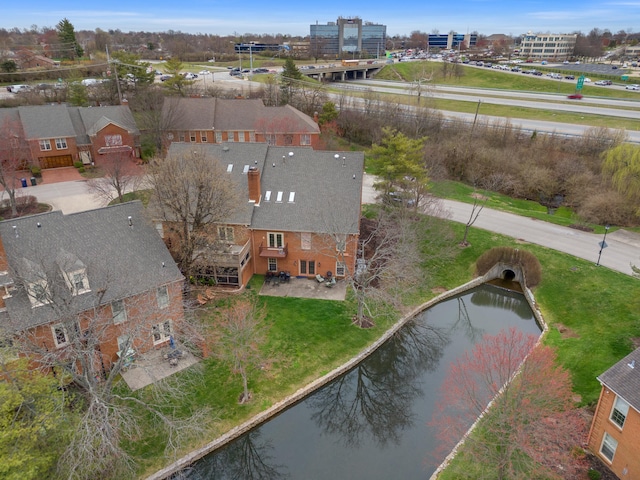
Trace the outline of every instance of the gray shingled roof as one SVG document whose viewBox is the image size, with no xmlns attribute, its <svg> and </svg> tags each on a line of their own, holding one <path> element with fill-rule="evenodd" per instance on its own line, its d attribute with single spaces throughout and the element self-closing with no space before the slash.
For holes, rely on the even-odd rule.
<svg viewBox="0 0 640 480">
<path fill-rule="evenodd" d="M 361 209 L 361 197 L 364 156 L 363 152 L 346 152 L 316 151 L 308 147 L 273 147 L 269 148 L 264 168 L 261 172 L 261 188 L 264 201 L 255 209 L 252 225 L 254 229 L 275 229 L 280 231 L 357 233 L 359 229 L 359 221 Z M 282 192 L 282 202 L 277 201 L 278 192 Z M 271 190 L 271 198 L 266 202 L 266 193 Z M 288 202 L 292 191 L 295 195 L 293 202 Z"/>
<path fill-rule="evenodd" d="M 216 98 L 190 98 L 168 97 L 164 99 L 162 115 L 164 124 L 163 127 L 170 130 L 210 130 L 215 126 Z"/>
<path fill-rule="evenodd" d="M 261 99 L 186 98 L 168 97 L 163 104 L 163 118 L 167 129 L 174 130 L 191 131 L 216 129 L 220 131 L 250 131 L 274 133 L 319 133 L 319 126 L 307 115 L 290 106 L 274 107 L 266 107 Z"/>
<path fill-rule="evenodd" d="M 609 389 L 629 403 L 635 410 L 640 412 L 640 348 L 632 352 L 617 363 L 598 377 L 598 380 Z"/>
<path fill-rule="evenodd" d="M 40 139 L 67 138 L 76 136 L 76 131 L 68 113 L 68 107 L 65 105 L 46 105 L 42 106 L 28 106 L 18 107 L 18 111 L 22 122 L 27 140 Z"/>
<path fill-rule="evenodd" d="M 218 160 L 225 170 L 232 164 L 231 172 L 228 173 L 236 184 L 240 198 L 244 200 L 237 210 L 225 223 L 250 226 L 253 213 L 253 204 L 249 202 L 247 174 L 243 171 L 250 166 L 257 166 L 261 171 L 268 147 L 266 143 L 247 143 L 239 145 L 239 148 L 232 148 L 232 144 L 197 144 L 198 148 L 204 149 L 207 155 L 213 161 Z M 194 144 L 175 142 L 170 145 L 169 155 L 180 155 L 192 148 Z"/>
<path fill-rule="evenodd" d="M 60 272 L 60 262 L 71 262 L 76 266 L 85 265 L 91 292 L 78 295 L 76 308 L 79 312 L 96 305 L 99 289 L 106 288 L 102 304 L 124 298 L 177 281 L 183 278 L 164 243 L 153 226 L 147 224 L 140 201 L 67 215 L 57 211 L 0 222 L 0 233 L 10 267 L 10 273 L 20 275 L 25 265 L 34 265 L 47 271 Z M 32 308 L 26 292 L 19 287 L 6 302 L 8 312 L 13 327 L 20 329 L 51 322 L 56 319 L 54 310 L 46 306 Z M 129 226 L 129 215 L 133 226 Z"/>
<path fill-rule="evenodd" d="M 197 144 L 225 166 L 233 164 L 232 174 L 241 192 L 241 198 L 247 199 L 246 207 L 227 223 L 250 225 L 252 229 L 300 232 L 332 232 L 355 233 L 359 232 L 359 225 L 364 154 L 360 152 L 342 152 L 316 151 L 308 147 L 275 147 L 260 143 L 225 143 L 221 144 Z M 245 166 L 256 166 L 260 170 L 262 201 L 255 208 L 248 201 L 247 175 L 243 172 Z M 175 142 L 170 145 L 170 154 L 178 154 L 182 151 L 190 148 L 190 144 Z M 278 192 L 282 192 L 282 201 L 277 201 Z M 267 190 L 271 192 L 270 200 L 266 199 Z M 293 202 L 288 202 L 293 191 Z"/>
<path fill-rule="evenodd" d="M 76 137 L 78 145 L 90 145 L 89 135 L 96 133 L 111 122 L 125 129 L 134 135 L 140 135 L 132 114 L 127 106 L 83 107 L 73 107 L 65 105 L 42 105 L 40 106 L 30 106 L 18 107 L 17 111 L 24 129 L 26 138 L 30 140 L 37 139 L 47 139 Z"/>
</svg>

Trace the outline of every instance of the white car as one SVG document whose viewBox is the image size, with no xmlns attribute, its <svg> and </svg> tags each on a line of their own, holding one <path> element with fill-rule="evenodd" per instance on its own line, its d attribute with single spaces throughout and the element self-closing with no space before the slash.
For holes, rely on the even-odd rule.
<svg viewBox="0 0 640 480">
<path fill-rule="evenodd" d="M 201 70 L 199 73 L 198 71 L 198 75 L 207 75 L 211 74 L 211 72 L 207 70 Z"/>
<path fill-rule="evenodd" d="M 12 93 L 16 93 L 29 91 L 31 86 L 27 85 L 12 85 L 8 87 L 7 86 L 7 90 Z"/>
<path fill-rule="evenodd" d="M 184 78 L 188 80 L 192 80 L 197 78 L 198 76 L 199 75 L 195 74 L 189 72 L 184 74 Z"/>
<path fill-rule="evenodd" d="M 636 91 L 640 90 L 640 85 L 636 84 L 631 84 L 633 85 L 627 85 L 625 88 L 628 90 L 636 90 Z"/>
</svg>

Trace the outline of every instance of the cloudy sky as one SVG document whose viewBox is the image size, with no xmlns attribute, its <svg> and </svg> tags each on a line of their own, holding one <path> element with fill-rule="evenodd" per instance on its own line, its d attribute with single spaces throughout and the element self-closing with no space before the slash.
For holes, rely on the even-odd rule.
<svg viewBox="0 0 640 480">
<path fill-rule="evenodd" d="M 284 0 L 273 2 L 247 0 L 240 2 L 213 0 L 193 0 L 186 2 L 163 0 L 112 0 L 108 2 L 71 0 L 32 0 L 24 6 L 17 2 L 10 2 L 1 8 L 0 28 L 54 27 L 62 18 L 67 18 L 77 30 L 118 29 L 125 32 L 132 31 L 161 32 L 171 30 L 192 33 L 205 33 L 223 36 L 250 33 L 280 33 L 297 36 L 308 36 L 310 23 L 325 24 L 338 18 L 356 16 L 370 22 L 386 24 L 388 36 L 408 34 L 414 30 L 445 33 L 452 30 L 462 33 L 477 31 L 483 34 L 501 33 L 519 35 L 530 30 L 534 32 L 569 33 L 576 31 L 587 33 L 595 27 L 612 31 L 640 29 L 640 1 L 614 0 L 610 1 L 578 0 L 553 1 L 549 0 L 463 0 L 459 2 L 408 0 L 399 3 L 376 0 L 353 0 L 346 9 L 343 1 L 331 0 L 312 2 Z"/>
</svg>

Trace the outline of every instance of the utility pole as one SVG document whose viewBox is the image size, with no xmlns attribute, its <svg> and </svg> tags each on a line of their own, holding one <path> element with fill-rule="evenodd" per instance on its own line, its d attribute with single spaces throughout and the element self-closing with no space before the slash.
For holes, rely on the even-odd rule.
<svg viewBox="0 0 640 480">
<path fill-rule="evenodd" d="M 121 89 L 118 76 L 117 65 L 118 61 L 116 60 L 112 61 L 109 54 L 108 45 L 106 47 L 107 61 L 110 66 L 113 62 L 114 68 L 114 72 L 117 89 L 118 94 L 119 104 L 122 104 L 122 98 Z"/>
</svg>

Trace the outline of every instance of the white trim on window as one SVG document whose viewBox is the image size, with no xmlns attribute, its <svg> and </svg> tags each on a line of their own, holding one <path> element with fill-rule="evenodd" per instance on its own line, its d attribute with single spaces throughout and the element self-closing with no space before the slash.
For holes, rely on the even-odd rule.
<svg viewBox="0 0 640 480">
<path fill-rule="evenodd" d="M 623 428 L 627 415 L 628 415 L 629 405 L 625 400 L 618 396 L 617 396 L 610 414 L 610 420 L 615 424 L 621 429 Z"/>
<path fill-rule="evenodd" d="M 310 232 L 303 232 L 300 234 L 301 240 L 301 249 L 304 250 L 311 250 L 312 246 L 312 236 Z"/>
<path fill-rule="evenodd" d="M 48 304 L 51 302 L 50 294 L 47 282 L 44 278 L 40 280 L 32 283 L 27 284 L 27 293 L 30 301 L 33 308 Z"/>
<path fill-rule="evenodd" d="M 165 342 L 169 340 L 172 333 L 172 320 L 166 320 L 166 321 L 156 324 L 152 326 L 152 336 L 153 344 L 156 345 Z"/>
<path fill-rule="evenodd" d="M 169 306 L 169 295 L 167 286 L 166 285 L 164 286 L 158 287 L 156 292 L 158 307 L 159 308 L 161 309 L 166 308 Z"/>
<path fill-rule="evenodd" d="M 612 436 L 605 432 L 603 438 L 600 449 L 600 452 L 603 457 L 611 463 L 613 460 L 618 444 L 617 440 L 615 440 Z"/>
<path fill-rule="evenodd" d="M 124 300 L 116 300 L 111 303 L 112 314 L 113 324 L 119 324 L 124 323 L 127 319 L 127 315 L 126 306 Z"/>
<path fill-rule="evenodd" d="M 336 277 L 344 277 L 346 274 L 346 263 L 344 262 L 337 261 L 336 264 Z"/>
<path fill-rule="evenodd" d="M 52 334 L 56 348 L 61 348 L 69 344 L 69 338 L 65 328 L 62 324 L 51 325 Z"/>
<path fill-rule="evenodd" d="M 59 150 L 68 149 L 68 147 L 67 142 L 65 138 L 57 138 L 55 139 L 56 149 Z"/>
<path fill-rule="evenodd" d="M 301 134 L 300 139 L 300 145 L 311 145 L 311 135 L 309 134 Z"/>
<path fill-rule="evenodd" d="M 48 151 L 52 150 L 52 148 L 50 140 L 46 139 L 47 140 L 39 140 L 40 150 L 43 151 Z"/>
</svg>

